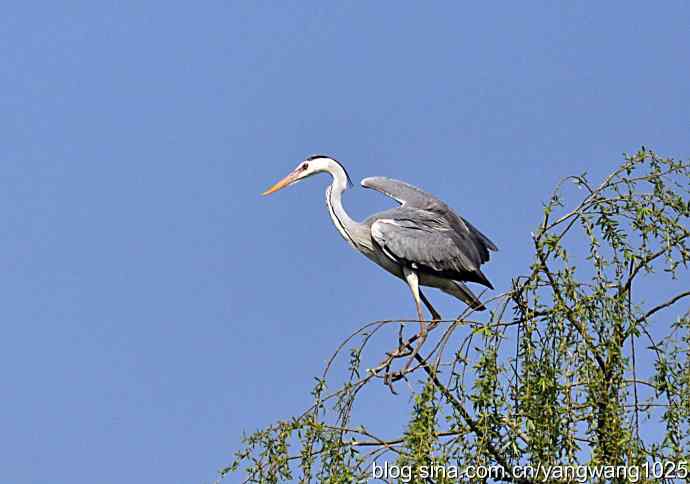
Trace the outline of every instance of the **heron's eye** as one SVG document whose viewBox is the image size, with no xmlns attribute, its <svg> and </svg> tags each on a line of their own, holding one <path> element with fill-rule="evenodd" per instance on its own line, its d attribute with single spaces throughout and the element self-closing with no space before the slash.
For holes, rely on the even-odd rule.
<svg viewBox="0 0 690 484">
<path fill-rule="evenodd" d="M 302 169 L 303 171 L 307 169 L 308 169 L 308 163 L 303 163 L 301 167 L 301 171 Z"/>
</svg>

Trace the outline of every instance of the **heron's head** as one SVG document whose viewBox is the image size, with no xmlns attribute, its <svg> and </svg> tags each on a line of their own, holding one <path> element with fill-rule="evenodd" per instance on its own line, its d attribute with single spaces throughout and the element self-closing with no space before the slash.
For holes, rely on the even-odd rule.
<svg viewBox="0 0 690 484">
<path fill-rule="evenodd" d="M 340 163 L 335 159 L 325 155 L 314 155 L 307 158 L 303 161 L 285 177 L 263 192 L 262 195 L 269 195 L 281 189 L 294 184 L 306 178 L 321 172 L 328 172 L 335 176 L 336 171 L 341 170 L 349 182 L 349 177 Z"/>
</svg>

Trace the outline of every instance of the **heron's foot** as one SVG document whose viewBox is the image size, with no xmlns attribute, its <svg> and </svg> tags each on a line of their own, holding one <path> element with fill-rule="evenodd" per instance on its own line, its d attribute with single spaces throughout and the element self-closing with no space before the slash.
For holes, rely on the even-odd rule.
<svg viewBox="0 0 690 484">
<path fill-rule="evenodd" d="M 405 366 L 402 370 L 403 375 L 408 372 L 412 364 L 415 360 L 419 358 L 418 354 L 420 350 L 427 338 L 427 324 L 420 317 L 420 330 L 418 334 L 414 337 L 410 339 L 405 346 L 409 348 L 412 340 L 415 339 L 418 341 L 412 353 Z"/>
<path fill-rule="evenodd" d="M 400 331 L 398 337 L 398 348 L 390 352 L 386 352 L 386 358 L 382 364 L 374 370 L 374 374 L 383 371 L 383 376 L 384 384 L 388 386 L 393 394 L 398 395 L 392 384 L 406 377 L 407 374 L 415 371 L 419 367 L 413 367 L 413 363 L 416 359 L 420 366 L 424 366 L 425 360 L 418 354 L 426 340 L 428 332 L 436 327 L 439 321 L 434 321 L 428 322 L 420 319 L 420 332 L 405 340 L 403 337 L 403 326 L 401 325 Z M 390 370 L 394 360 L 409 357 L 403 368 L 397 371 Z"/>
<path fill-rule="evenodd" d="M 387 384 L 391 390 L 391 392 L 397 395 L 392 385 L 394 383 L 404 378 L 405 374 L 401 371 L 398 371 L 390 373 L 387 376 Z"/>
</svg>

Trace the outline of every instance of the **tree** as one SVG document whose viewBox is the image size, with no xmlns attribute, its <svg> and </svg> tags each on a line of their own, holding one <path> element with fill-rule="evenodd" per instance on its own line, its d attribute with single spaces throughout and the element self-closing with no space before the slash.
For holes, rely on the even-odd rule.
<svg viewBox="0 0 690 484">
<path fill-rule="evenodd" d="M 641 149 L 595 187 L 584 175 L 566 177 L 545 204 L 543 219 L 532 235 L 534 258 L 528 273 L 514 278 L 511 290 L 492 299 L 485 321 L 469 310 L 456 319 L 438 323 L 435 340 L 428 340 L 407 371 L 393 371 L 410 357 L 415 338 L 403 339 L 403 326 L 414 321 L 377 321 L 364 325 L 341 344 L 314 385 L 313 406 L 300 415 L 244 437 L 244 447 L 221 475 L 240 474 L 244 482 L 268 483 L 288 481 L 338 483 L 363 482 L 386 473 L 381 482 L 457 482 L 461 472 L 474 472 L 475 481 L 538 482 L 576 479 L 583 466 L 609 473 L 602 465 L 636 468 L 641 482 L 683 477 L 690 453 L 690 311 L 678 311 L 690 295 L 687 273 L 690 205 L 690 165 Z M 411 405 L 409 422 L 394 439 L 375 436 L 364 423 L 353 421 L 352 410 L 359 397 L 381 382 L 395 392 L 412 392 L 413 400 L 400 398 L 400 405 Z M 374 368 L 364 370 L 361 363 L 373 338 L 394 336 L 392 329 L 398 329 L 393 348 Z M 334 385 L 334 370 L 349 348 L 348 375 L 343 384 Z M 572 186 L 585 193 L 580 202 L 567 208 Z M 591 481 L 625 480 L 620 467 L 617 475 L 588 476 Z M 662 297 L 650 302 L 650 293 Z M 519 470 L 516 465 L 533 465 Z"/>
</svg>

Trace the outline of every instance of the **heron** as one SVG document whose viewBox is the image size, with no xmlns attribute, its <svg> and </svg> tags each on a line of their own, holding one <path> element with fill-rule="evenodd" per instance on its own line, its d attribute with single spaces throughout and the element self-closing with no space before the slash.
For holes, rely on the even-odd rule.
<svg viewBox="0 0 690 484">
<path fill-rule="evenodd" d="M 342 206 L 342 194 L 352 183 L 343 165 L 333 157 L 325 155 L 314 155 L 308 157 L 286 176 L 261 194 L 269 195 L 319 173 L 331 174 L 332 181 L 326 190 L 326 204 L 332 221 L 340 235 L 355 249 L 390 273 L 406 282 L 413 296 L 420 327 L 415 355 L 426 337 L 427 329 L 422 304 L 429 310 L 433 323 L 443 319 L 422 291 L 420 286 L 436 288 L 464 302 L 473 310 L 481 311 L 486 309 L 484 305 L 465 283 L 474 282 L 493 289 L 493 285 L 480 269 L 481 265 L 489 260 L 491 251 L 498 251 L 495 244 L 464 218 L 458 215 L 441 200 L 422 190 L 405 182 L 385 177 L 367 177 L 360 182 L 363 187 L 378 191 L 399 202 L 399 206 L 370 216 L 362 222 L 355 222 Z"/>
</svg>

